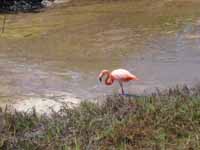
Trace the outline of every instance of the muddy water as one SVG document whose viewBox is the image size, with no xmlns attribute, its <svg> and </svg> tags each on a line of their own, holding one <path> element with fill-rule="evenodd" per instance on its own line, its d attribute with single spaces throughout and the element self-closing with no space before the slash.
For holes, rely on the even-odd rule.
<svg viewBox="0 0 200 150">
<path fill-rule="evenodd" d="M 142 10 L 137 10 L 119 15 L 116 10 L 121 9 L 124 4 L 119 6 L 115 5 L 111 5 L 114 9 L 113 13 L 104 11 L 109 8 L 99 7 L 102 5 L 95 5 L 95 11 L 90 6 L 83 8 L 83 12 L 87 9 L 86 13 L 76 12 L 70 8 L 67 12 L 71 14 L 67 16 L 63 24 L 61 17 L 66 16 L 66 10 L 61 8 L 47 11 L 40 14 L 22 14 L 15 16 L 8 16 L 11 18 L 8 23 L 10 26 L 4 35 L 7 38 L 1 38 L 0 65 L 0 93 L 2 105 L 11 104 L 18 110 L 26 110 L 34 106 L 40 111 L 45 112 L 48 107 L 59 109 L 63 102 L 75 103 L 76 104 L 82 100 L 87 99 L 94 99 L 101 96 L 119 92 L 119 87 L 117 83 L 110 87 L 100 84 L 97 79 L 97 75 L 101 69 L 107 69 L 124 68 L 129 70 L 138 76 L 141 80 L 136 82 L 126 83 L 125 90 L 130 94 L 138 94 L 149 93 L 157 88 L 162 88 L 174 86 L 177 84 L 186 84 L 191 85 L 199 81 L 200 73 L 198 69 L 200 65 L 200 35 L 199 37 L 200 27 L 199 23 L 187 23 L 176 32 L 168 34 L 156 34 L 156 36 L 150 36 L 154 28 L 145 24 L 145 18 L 149 18 L 149 13 Z M 31 15 L 33 29 L 15 28 L 20 25 L 29 24 Z M 55 26 L 55 29 L 47 30 L 41 24 L 48 23 Z M 125 19 L 126 16 L 131 14 L 134 18 L 135 22 Z M 146 22 L 154 22 L 158 19 L 154 18 Z M 116 14 L 118 18 L 109 22 Z M 160 28 L 155 32 L 160 33 Z M 58 21 L 56 26 L 54 19 Z M 167 26 L 172 23 L 168 21 Z M 49 19 L 45 18 L 48 14 Z M 78 18 L 72 18 L 71 15 Z M 97 12 L 96 9 L 102 10 Z M 131 6 L 128 2 L 127 6 Z M 159 3 L 158 7 L 162 6 Z M 56 15 L 51 12 L 52 10 Z M 104 19 L 103 23 L 101 19 Z"/>
<path fill-rule="evenodd" d="M 177 85 L 186 85 L 191 86 L 199 83 L 200 79 L 200 70 L 198 69 L 200 66 L 200 25 L 196 24 L 189 23 L 181 30 L 175 34 L 166 36 L 160 36 L 146 43 L 145 46 L 144 51 L 148 51 L 150 53 L 144 53 L 137 56 L 130 56 L 128 60 L 125 61 L 127 68 L 137 73 L 140 77 L 142 81 L 135 84 L 130 85 L 129 91 L 135 92 L 133 90 L 141 89 L 147 92 L 153 90 L 152 88 L 158 87 L 159 88 L 173 87 Z"/>
<path fill-rule="evenodd" d="M 26 99 L 29 101 L 25 106 L 17 104 L 21 109 L 32 106 L 31 101 L 34 101 L 33 106 L 38 106 L 34 103 L 40 104 L 37 99 L 43 99 L 43 103 L 48 106 L 53 103 L 55 107 L 54 100 L 61 100 L 65 101 L 76 102 L 80 99 L 91 99 L 100 96 L 119 92 L 119 87 L 116 82 L 112 87 L 106 87 L 98 82 L 97 77 L 99 70 L 93 69 L 79 69 L 70 70 L 69 63 L 49 60 L 45 60 L 38 63 L 26 63 L 30 61 L 25 58 L 18 57 L 12 60 L 1 54 L 0 66 L 1 74 L 1 81 L 0 79 L 1 88 L 0 92 L 2 96 L 9 98 Z M 187 24 L 184 29 L 173 35 L 163 35 L 155 38 L 147 42 L 141 52 L 132 54 L 125 58 L 118 67 L 126 68 L 140 77 L 140 81 L 129 83 L 124 87 L 129 94 L 140 94 L 146 92 L 148 93 L 156 88 L 162 88 L 175 86 L 177 84 L 183 84 L 192 85 L 200 80 L 200 70 L 198 69 L 200 66 L 200 25 Z M 148 53 L 141 53 L 144 51 L 148 51 Z"/>
</svg>

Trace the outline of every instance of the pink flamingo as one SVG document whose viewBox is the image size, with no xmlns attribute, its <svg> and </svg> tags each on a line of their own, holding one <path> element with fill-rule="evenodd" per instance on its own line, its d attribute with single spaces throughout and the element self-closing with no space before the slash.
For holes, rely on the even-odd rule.
<svg viewBox="0 0 200 150">
<path fill-rule="evenodd" d="M 124 96 L 123 82 L 127 82 L 131 80 L 139 80 L 136 76 L 132 74 L 128 71 L 124 69 L 115 69 L 117 70 L 113 70 L 111 73 L 107 70 L 102 70 L 99 75 L 98 77 L 99 77 L 100 82 L 102 82 L 102 79 L 104 75 L 106 75 L 105 84 L 108 85 L 112 85 L 115 80 L 118 81 L 121 88 L 121 91 Z"/>
</svg>

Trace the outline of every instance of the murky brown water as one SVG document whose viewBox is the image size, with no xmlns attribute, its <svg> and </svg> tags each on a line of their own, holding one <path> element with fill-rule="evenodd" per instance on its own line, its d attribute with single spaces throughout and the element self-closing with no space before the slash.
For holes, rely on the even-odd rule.
<svg viewBox="0 0 200 150">
<path fill-rule="evenodd" d="M 87 8 L 86 21 L 79 16 L 77 20 L 70 17 L 72 25 L 66 24 L 62 26 L 58 18 L 58 28 L 50 30 L 51 32 L 44 31 L 39 28 L 36 33 L 40 33 L 40 37 L 28 29 L 22 32 L 22 29 L 14 29 L 14 25 L 19 24 L 27 24 L 30 15 L 33 17 L 33 28 L 39 17 L 44 17 L 48 12 L 51 17 L 49 19 L 54 19 L 56 15 L 51 13 L 51 10 L 40 14 L 22 14 L 17 16 L 10 16 L 10 26 L 1 39 L 0 64 L 0 94 L 3 104 L 14 103 L 19 110 L 25 109 L 34 106 L 43 108 L 43 104 L 47 107 L 57 107 L 54 101 L 65 102 L 63 101 L 77 102 L 81 99 L 92 99 L 100 96 L 119 92 L 119 87 L 117 83 L 110 87 L 100 84 L 97 79 L 97 75 L 101 69 L 109 69 L 124 68 L 129 70 L 138 76 L 141 80 L 136 82 L 132 82 L 125 85 L 126 91 L 130 94 L 140 94 L 145 92 L 149 93 L 156 88 L 162 88 L 176 85 L 177 84 L 186 84 L 191 85 L 197 82 L 200 78 L 200 43 L 200 25 L 197 23 L 186 23 L 186 25 L 176 32 L 170 26 L 169 29 L 174 33 L 168 34 L 159 34 L 161 29 L 156 29 L 156 36 L 150 36 L 155 32 L 155 28 L 148 25 L 144 25 L 145 20 L 143 17 L 150 17 L 145 13 L 141 11 L 146 8 L 140 8 L 141 12 L 136 11 L 136 18 L 137 22 L 133 24 L 126 20 L 120 21 L 119 19 L 113 20 L 108 24 L 111 16 L 119 15 L 119 13 L 103 12 L 94 11 L 90 8 L 84 6 L 83 11 Z M 66 13 L 61 7 L 61 10 L 52 9 L 61 15 Z M 77 16 L 75 12 L 69 8 L 68 13 Z M 112 5 L 115 11 L 122 7 Z M 18 18 L 19 22 L 13 22 L 13 18 Z M 103 22 L 98 21 L 102 18 L 107 19 Z M 102 11 L 98 4 L 94 6 Z M 39 21 L 40 25 L 45 22 L 44 20 Z M 128 14 L 122 14 L 121 19 Z M 138 20 L 137 15 L 143 18 Z M 14 38 L 9 35 L 16 35 Z M 110 24 L 114 25 L 111 28 Z M 47 19 L 45 21 L 51 22 Z"/>
<path fill-rule="evenodd" d="M 144 53 L 137 56 L 130 56 L 128 60 L 125 61 L 127 68 L 137 73 L 142 79 L 140 83 L 138 82 L 134 87 L 134 84 L 130 85 L 130 86 L 129 90 L 133 92 L 135 91 L 130 89 L 134 89 L 141 88 L 148 92 L 148 90 L 156 87 L 160 88 L 173 87 L 177 85 L 181 85 L 185 84 L 189 86 L 199 83 L 200 79 L 200 70 L 198 69 L 200 66 L 200 26 L 196 24 L 189 23 L 181 30 L 177 33 L 169 36 L 161 36 L 151 40 L 151 41 L 146 43 L 145 45 L 144 51 L 148 51 L 148 53 Z"/>
</svg>

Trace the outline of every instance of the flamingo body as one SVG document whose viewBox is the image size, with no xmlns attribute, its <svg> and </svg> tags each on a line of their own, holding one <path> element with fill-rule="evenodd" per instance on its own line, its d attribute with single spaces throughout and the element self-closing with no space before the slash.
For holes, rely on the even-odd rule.
<svg viewBox="0 0 200 150">
<path fill-rule="evenodd" d="M 111 75 L 114 79 L 115 80 L 124 82 L 128 82 L 128 81 L 136 79 L 135 80 L 138 78 L 136 76 L 132 74 L 128 71 L 124 69 L 115 69 L 117 70 L 113 70 L 111 73 Z"/>
<path fill-rule="evenodd" d="M 105 75 L 107 76 L 105 80 L 105 84 L 108 85 L 112 85 L 115 80 L 119 82 L 122 92 L 122 94 L 124 94 L 123 83 L 123 82 L 127 82 L 131 80 L 138 80 L 138 78 L 134 75 L 132 74 L 128 71 L 124 69 L 115 69 L 117 70 L 113 70 L 111 73 L 107 70 L 102 70 L 99 75 L 99 80 L 102 81 L 102 77 Z"/>
</svg>

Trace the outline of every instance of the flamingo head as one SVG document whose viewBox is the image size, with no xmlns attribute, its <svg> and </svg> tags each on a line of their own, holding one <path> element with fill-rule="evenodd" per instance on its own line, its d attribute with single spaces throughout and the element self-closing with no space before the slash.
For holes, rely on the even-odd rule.
<svg viewBox="0 0 200 150">
<path fill-rule="evenodd" d="M 103 70 L 99 73 L 98 78 L 101 83 L 102 81 L 102 79 L 105 74 L 109 74 L 109 71 L 107 70 Z"/>
</svg>

